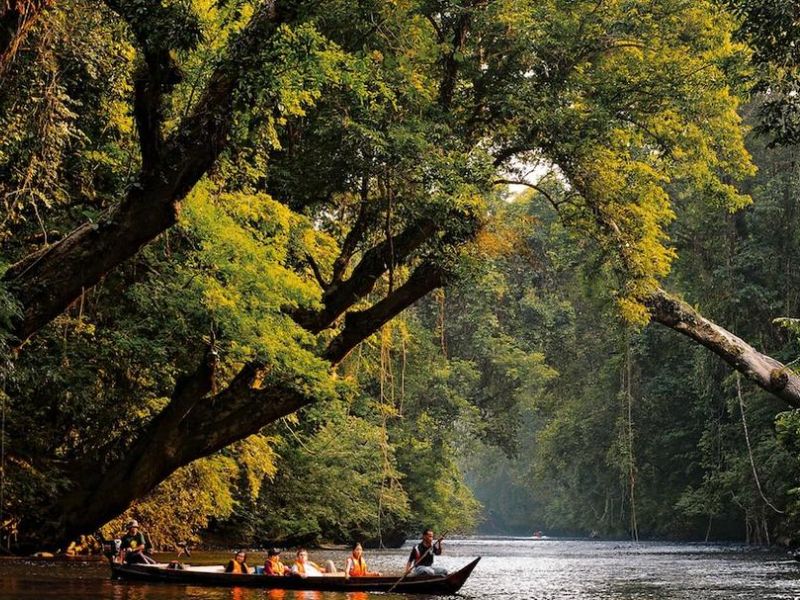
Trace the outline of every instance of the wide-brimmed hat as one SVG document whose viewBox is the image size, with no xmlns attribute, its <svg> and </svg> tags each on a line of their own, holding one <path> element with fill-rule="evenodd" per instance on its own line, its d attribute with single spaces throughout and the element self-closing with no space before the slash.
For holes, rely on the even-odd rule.
<svg viewBox="0 0 800 600">
<path fill-rule="evenodd" d="M 136 528 L 140 527 L 137 521 L 138 520 L 132 519 L 127 522 L 126 527 L 128 529 L 136 527 Z"/>
</svg>

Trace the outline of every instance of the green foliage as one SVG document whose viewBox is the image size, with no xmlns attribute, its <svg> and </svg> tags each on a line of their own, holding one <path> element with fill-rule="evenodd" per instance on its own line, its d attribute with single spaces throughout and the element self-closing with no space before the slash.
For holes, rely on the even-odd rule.
<svg viewBox="0 0 800 600">
<path fill-rule="evenodd" d="M 31 33 L 30 52 L 22 53 L 15 62 L 14 68 L 4 75 L 3 90 L 0 94 L 0 200 L 4 215 L 0 221 L 0 237 L 16 251 L 17 245 L 7 237 L 22 232 L 26 236 L 41 233 L 46 243 L 48 236 L 63 234 L 64 212 L 76 195 L 82 198 L 81 206 L 71 208 L 90 217 L 116 198 L 127 183 L 127 175 L 136 160 L 132 154 L 135 142 L 127 102 L 131 90 L 132 48 L 123 35 L 120 26 L 94 5 L 79 1 L 59 4 L 48 11 L 46 22 Z"/>
<path fill-rule="evenodd" d="M 328 380 L 327 364 L 312 353 L 313 337 L 295 323 L 284 309 L 314 306 L 319 300 L 318 286 L 293 269 L 304 262 L 307 255 L 323 256 L 335 246 L 327 237 L 314 231 L 309 220 L 297 215 L 265 195 L 219 194 L 209 187 L 199 186 L 185 204 L 182 222 L 186 234 L 191 237 L 198 250 L 179 268 L 178 277 L 184 281 L 189 293 L 198 295 L 221 338 L 230 341 L 228 358 L 235 363 L 256 359 L 284 373 L 323 383 Z"/>
<path fill-rule="evenodd" d="M 104 526 L 102 533 L 107 540 L 118 536 L 125 531 L 125 522 L 133 517 L 141 522 L 155 548 L 170 550 L 179 542 L 185 541 L 196 542 L 200 541 L 198 533 L 208 525 L 210 516 L 224 517 L 231 514 L 234 505 L 233 490 L 238 480 L 238 467 L 233 459 L 220 456 L 199 460 L 177 471 L 150 494 L 136 503 L 126 512 Z"/>
<path fill-rule="evenodd" d="M 761 96 L 758 112 L 761 120 L 756 129 L 771 138 L 773 144 L 794 145 L 800 140 L 800 105 L 797 94 L 800 83 L 800 24 L 800 11 L 795 3 L 776 0 L 727 0 L 729 8 L 739 19 L 739 36 L 751 43 L 758 72 L 754 80 L 754 92 Z"/>
<path fill-rule="evenodd" d="M 649 328 L 641 332 L 625 331 L 614 315 L 614 290 L 602 269 L 595 249 L 578 241 L 536 209 L 537 227 L 526 244 L 528 262 L 537 268 L 524 271 L 499 268 L 505 277 L 527 277 L 516 285 L 527 292 L 526 301 L 503 320 L 524 319 L 512 330 L 515 340 L 526 339 L 536 330 L 537 345 L 559 374 L 528 400 L 518 458 L 502 463 L 502 476 L 513 488 L 497 498 L 496 456 L 480 446 L 466 461 L 469 480 L 495 523 L 529 533 L 533 529 L 576 534 L 631 535 L 631 468 L 634 475 L 637 523 L 640 535 L 701 539 L 705 536 L 759 541 L 796 539 L 798 469 L 794 412 L 777 415 L 780 403 L 743 382 L 743 401 L 755 468 L 761 488 L 756 487 L 734 380 L 725 364 L 667 330 Z M 792 150 L 767 150 L 757 138 L 749 141 L 760 170 L 746 185 L 755 202 L 733 216 L 722 206 L 697 204 L 685 198 L 675 205 L 680 210 L 671 230 L 678 256 L 669 286 L 682 288 L 704 313 L 787 363 L 797 359 L 794 319 L 778 319 L 786 330 L 769 327 L 776 315 L 795 315 L 799 304 L 795 291 L 799 245 L 795 201 L 797 169 Z M 630 364 L 632 452 L 627 411 L 628 360 Z M 767 502 L 786 513 L 776 513 Z"/>
<path fill-rule="evenodd" d="M 348 414 L 346 405 L 333 403 L 317 411 L 318 426 L 298 432 L 292 423 L 285 421 L 274 429 L 281 435 L 275 450 L 280 456 L 277 470 L 262 488 L 257 500 L 241 506 L 230 527 L 236 527 L 238 535 L 263 543 L 307 543 L 324 539 L 343 541 L 378 537 L 381 531 L 395 530 L 408 516 L 408 498 L 401 483 L 402 474 L 397 470 L 393 447 L 389 445 L 384 428 L 374 424 L 375 412 L 371 419 Z"/>
<path fill-rule="evenodd" d="M 90 290 L 24 347 L 8 382 L 9 508 L 22 519 L 40 512 L 49 499 L 74 493 L 74 467 L 113 465 L 169 403 L 180 377 L 195 370 L 210 343 L 220 352 L 215 384 L 224 387 L 244 363 L 252 363 L 321 404 L 178 472 L 132 508 L 160 543 L 196 536 L 206 524 L 251 541 L 374 538 L 431 525 L 440 531 L 472 528 L 489 487 L 513 481 L 502 511 L 526 510 L 525 517 L 504 519 L 522 526 L 525 519 L 573 531 L 625 532 L 630 522 L 630 474 L 637 476 L 641 528 L 650 533 L 696 532 L 699 520 L 764 516 L 743 458 L 730 389 L 715 389 L 721 371 L 706 359 L 651 332 L 630 332 L 623 323 L 644 323 L 642 300 L 667 275 L 718 315 L 786 354 L 793 345 L 734 317 L 746 306 L 754 323 L 796 312 L 797 217 L 787 200 L 795 184 L 772 172 L 740 191 L 733 184 L 754 174 L 737 111 L 750 74 L 748 47 L 733 38 L 736 29 L 755 39 L 767 32 L 749 11 L 736 20 L 711 0 L 447 3 L 427 1 L 278 3 L 282 22 L 261 39 L 248 41 L 246 24 L 261 5 L 245 2 L 120 0 L 113 12 L 79 0 L 57 4 L 35 27 L 0 93 L 0 261 L 4 266 L 41 250 L 111 208 L 141 181 L 132 84 L 160 52 L 183 74 L 163 86 L 164 136 L 180 136 L 188 115 L 211 108 L 220 78 L 238 76 L 233 97 L 213 117 L 233 124 L 229 146 L 180 203 L 179 223 Z M 425 220 L 435 223 L 436 233 L 387 267 L 352 308 L 370 306 L 398 288 L 422 261 L 444 268 L 453 286 L 370 339 L 334 375 L 322 352 L 346 318 L 315 334 L 298 325 L 297 312 L 317 310 L 341 282 L 331 281 L 344 248 L 344 282 L 371 248 Z M 771 435 L 770 409 L 750 413 L 766 489 L 783 503 L 794 492 L 775 475 L 792 460 Z M 506 203 L 494 190 L 497 180 L 523 177 L 531 169 L 541 174 L 536 192 Z M 6 331 L 18 308 L 0 287 L 0 326 Z M 468 450 L 477 454 L 468 476 L 479 488 L 474 496 L 461 473 Z M 454 49 L 453 27 L 468 15 L 471 30 Z M 769 279 L 775 272 L 788 272 L 784 294 Z M 773 61 L 780 45 L 771 44 L 756 59 Z M 795 172 L 759 156 L 767 170 Z M 631 391 L 633 424 L 625 419 Z M 503 472 L 486 474 L 500 459 Z"/>
<path fill-rule="evenodd" d="M 9 351 L 7 350 L 10 340 L 13 321 L 21 315 L 21 310 L 15 298 L 7 291 L 5 286 L 0 283 L 0 352 L 4 354 Z M 0 274 L 4 270 L 0 263 Z"/>
</svg>

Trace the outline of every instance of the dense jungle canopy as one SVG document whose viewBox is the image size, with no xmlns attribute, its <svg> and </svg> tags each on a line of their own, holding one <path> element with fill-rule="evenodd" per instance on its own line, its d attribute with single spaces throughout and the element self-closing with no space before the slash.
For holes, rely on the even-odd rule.
<svg viewBox="0 0 800 600">
<path fill-rule="evenodd" d="M 0 373 L 1 408 L 0 539 L 4 547 L 59 546 L 83 532 L 114 532 L 129 514 L 144 521 L 159 546 L 187 539 L 254 545 L 363 539 L 386 544 L 422 527 L 469 531 L 483 521 L 500 529 L 699 538 L 712 535 L 763 541 L 797 538 L 800 509 L 800 379 L 796 373 L 799 247 L 797 189 L 799 11 L 790 2 L 700 0 L 319 0 L 3 0 L 0 4 Z"/>
</svg>

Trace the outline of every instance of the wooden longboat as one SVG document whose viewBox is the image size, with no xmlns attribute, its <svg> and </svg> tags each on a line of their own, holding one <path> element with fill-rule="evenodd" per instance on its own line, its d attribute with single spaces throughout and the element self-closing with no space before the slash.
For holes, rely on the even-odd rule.
<svg viewBox="0 0 800 600">
<path fill-rule="evenodd" d="M 270 589 L 326 591 L 337 592 L 370 591 L 389 591 L 394 586 L 393 591 L 400 593 L 414 593 L 444 595 L 454 594 L 461 588 L 479 561 L 479 556 L 461 569 L 446 576 L 431 576 L 405 577 L 398 583 L 399 576 L 375 576 L 346 578 L 342 576 L 328 575 L 319 577 L 277 576 L 254 574 L 240 574 L 224 573 L 222 567 L 186 567 L 182 569 L 170 568 L 165 564 L 111 564 L 112 578 L 144 582 L 157 582 L 204 586 L 247 587 Z"/>
</svg>

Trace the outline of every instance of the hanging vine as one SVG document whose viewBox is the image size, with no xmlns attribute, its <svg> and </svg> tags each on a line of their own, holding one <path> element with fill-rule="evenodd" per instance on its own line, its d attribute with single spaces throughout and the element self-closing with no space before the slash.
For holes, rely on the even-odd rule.
<svg viewBox="0 0 800 600">
<path fill-rule="evenodd" d="M 756 467 L 753 454 L 745 413 L 745 408 L 741 388 L 740 372 L 736 371 L 736 387 L 739 406 L 748 454 L 754 480 L 758 493 L 765 504 L 775 512 L 779 514 L 784 514 L 784 512 L 776 507 L 765 495 L 763 491 Z"/>
<path fill-rule="evenodd" d="M 632 374 L 633 370 L 630 343 L 630 335 L 626 333 L 625 348 L 625 361 L 622 376 L 623 402 L 623 416 L 625 420 L 625 427 L 624 434 L 627 463 L 628 491 L 630 502 L 630 530 L 632 539 L 638 543 L 639 537 L 636 507 L 636 467 L 634 447 L 633 413 L 632 409 L 633 403 Z"/>
<path fill-rule="evenodd" d="M 380 548 L 384 548 L 382 533 L 383 503 L 385 488 L 390 467 L 389 453 L 390 449 L 387 427 L 388 415 L 395 405 L 395 399 L 394 376 L 392 364 L 392 355 L 391 351 L 393 334 L 391 324 L 382 327 L 381 334 L 380 357 L 380 393 L 381 427 L 382 431 L 381 442 L 382 464 L 383 469 L 378 499 L 377 527 L 378 531 L 378 543 Z"/>
</svg>

